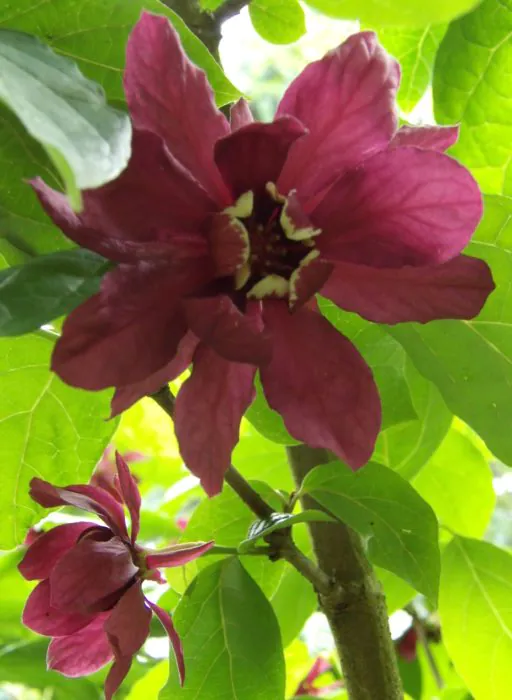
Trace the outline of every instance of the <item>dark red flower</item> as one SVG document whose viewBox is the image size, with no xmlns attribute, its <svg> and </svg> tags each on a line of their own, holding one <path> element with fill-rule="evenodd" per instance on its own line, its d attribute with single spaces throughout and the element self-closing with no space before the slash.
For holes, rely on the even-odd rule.
<svg viewBox="0 0 512 700">
<path fill-rule="evenodd" d="M 168 613 L 145 597 L 142 588 L 143 579 L 164 582 L 158 568 L 180 566 L 196 558 L 212 547 L 213 542 L 180 544 L 157 551 L 145 550 L 136 543 L 139 530 L 140 494 L 126 462 L 116 453 L 120 492 L 131 517 L 131 534 L 127 530 L 123 508 L 105 489 L 89 485 L 56 486 L 35 477 L 31 482 L 31 497 L 44 508 L 68 505 L 96 514 L 106 526 L 90 522 L 77 522 L 58 526 L 42 535 L 31 544 L 19 565 L 19 570 L 27 580 L 41 580 L 28 598 L 23 614 L 23 623 L 36 632 L 51 637 L 47 658 L 48 667 L 70 677 L 89 675 L 114 660 L 105 683 L 105 697 L 110 700 L 129 671 L 133 657 L 148 637 L 152 612 L 157 615 L 167 632 L 173 646 L 182 683 L 184 678 L 184 663 L 181 643 Z"/>
<path fill-rule="evenodd" d="M 341 681 L 337 681 L 320 687 L 315 684 L 319 677 L 331 670 L 332 666 L 329 661 L 322 657 L 318 657 L 315 661 L 311 669 L 304 680 L 300 684 L 295 693 L 295 697 L 307 696 L 310 697 L 328 697 L 332 692 L 340 689 L 342 685 Z"/>
<path fill-rule="evenodd" d="M 414 626 L 411 626 L 406 632 L 395 644 L 397 652 L 401 658 L 408 662 L 411 662 L 415 660 L 417 656 L 417 649 L 418 635 Z"/>
<path fill-rule="evenodd" d="M 93 473 L 89 482 L 93 486 L 97 486 L 102 488 L 109 492 L 116 500 L 122 504 L 124 503 L 120 487 L 117 467 L 115 459 L 113 456 L 113 448 L 110 444 L 105 450 Z M 145 456 L 138 452 L 127 452 L 122 455 L 124 461 L 128 464 L 143 460 Z M 139 479 L 132 473 L 132 478 L 139 484 Z"/>
<path fill-rule="evenodd" d="M 239 430 L 241 417 L 253 399 L 253 377 L 258 367 L 268 404 L 282 415 L 290 435 L 313 446 L 328 448 L 356 470 L 370 459 L 381 422 L 380 402 L 372 373 L 354 346 L 319 313 L 313 299 L 318 292 L 342 308 L 377 323 L 424 322 L 441 318 L 471 318 L 479 312 L 494 284 L 485 262 L 461 254 L 481 217 L 481 196 L 471 173 L 442 152 L 457 140 L 457 127 L 398 128 L 394 97 L 399 83 L 399 65 L 380 47 L 373 32 L 356 33 L 322 59 L 308 65 L 285 92 L 272 123 L 255 123 L 244 100 L 233 106 L 230 123 L 216 108 L 204 73 L 188 60 L 172 27 L 165 18 L 144 13 L 128 43 L 125 88 L 134 128 L 133 153 L 128 167 L 117 180 L 97 190 L 84 192 L 84 211 L 75 214 L 65 197 L 38 180 L 33 185 L 47 213 L 73 241 L 118 263 L 104 278 L 101 291 L 69 314 L 53 356 L 53 368 L 67 383 L 90 390 L 117 387 L 112 410 L 116 414 L 182 372 L 192 361 L 194 370 L 176 398 L 176 430 L 183 459 L 211 496 L 219 491 Z"/>
</svg>

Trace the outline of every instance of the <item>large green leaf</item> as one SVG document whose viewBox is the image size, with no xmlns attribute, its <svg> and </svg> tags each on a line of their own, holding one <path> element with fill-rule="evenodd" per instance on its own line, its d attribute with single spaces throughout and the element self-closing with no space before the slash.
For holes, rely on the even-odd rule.
<svg viewBox="0 0 512 700">
<path fill-rule="evenodd" d="M 510 284 L 512 273 L 512 245 L 507 227 L 509 200 L 494 197 L 487 201 L 484 219 L 467 251 L 486 260 L 492 269 L 496 287 L 478 318 L 470 321 L 445 320 L 424 324 L 403 324 L 387 329 L 404 347 L 420 372 L 437 386 L 449 408 L 473 428 L 486 442 L 490 450 L 504 462 L 512 464 L 512 441 L 509 429 L 512 406 L 512 291 Z"/>
<path fill-rule="evenodd" d="M 408 359 L 405 364 L 405 377 L 416 413 L 418 417 L 414 420 L 390 426 L 379 434 L 373 459 L 391 468 L 404 478 L 410 480 L 424 466 L 445 437 L 454 416 L 448 409 L 435 385 L 423 378 Z"/>
<path fill-rule="evenodd" d="M 10 4 L 3 4 L 0 8 L 0 27 L 21 30 L 38 36 L 50 45 L 57 53 L 75 60 L 85 75 L 103 86 L 109 100 L 124 103 L 124 94 L 122 86 L 122 72 L 125 61 L 125 47 L 130 32 L 143 10 L 168 16 L 175 27 L 190 58 L 207 73 L 220 105 L 238 99 L 240 93 L 229 81 L 218 64 L 202 43 L 175 13 L 158 0 L 89 0 L 85 4 L 77 0 L 53 0 L 50 12 L 46 3 L 39 0 L 17 0 L 15 13 Z"/>
<path fill-rule="evenodd" d="M 451 153 L 471 168 L 486 193 L 512 193 L 512 170 L 510 166 L 510 154 L 512 147 L 512 83 L 504 77 L 508 75 L 512 58 L 512 0 L 485 0 L 472 13 L 451 24 L 440 46 L 435 66 L 433 86 L 435 116 L 440 123 L 461 123 L 461 131 L 458 143 L 451 149 Z"/>
<path fill-rule="evenodd" d="M 437 597 L 439 573 L 439 556 L 437 520 L 431 508 L 408 483 L 390 469 L 375 463 L 370 463 L 357 472 L 353 472 L 339 461 L 314 468 L 305 478 L 300 491 L 309 494 L 333 515 L 361 534 L 367 543 L 368 556 L 373 563 L 396 574 L 434 601 Z"/>
<path fill-rule="evenodd" d="M 61 485 L 87 482 L 97 461 L 101 455 L 116 427 L 116 421 L 105 421 L 109 414 L 109 396 L 105 393 L 88 393 L 71 388 L 61 382 L 49 369 L 52 342 L 35 334 L 20 338 L 0 340 L 0 392 L 2 396 L 0 412 L 0 506 L 2 513 L 0 524 L 0 548 L 10 548 L 22 542 L 27 529 L 41 518 L 45 511 L 29 498 L 29 481 L 36 476 Z"/>
<path fill-rule="evenodd" d="M 174 622 L 183 642 L 184 654 L 187 664 L 187 678 L 184 688 L 180 687 L 178 676 L 172 667 L 168 683 L 160 695 L 161 700 L 171 699 L 232 700 L 239 698 L 246 700 L 280 699 L 284 697 L 285 683 L 284 657 L 278 624 L 269 602 L 238 560 L 230 557 L 203 570 L 186 592 L 175 612 Z"/>
<path fill-rule="evenodd" d="M 251 0 L 249 7 L 249 13 L 254 27 L 265 40 L 277 44 L 288 44 L 296 41 L 306 32 L 306 28 L 304 12 L 298 0 Z"/>
<path fill-rule="evenodd" d="M 126 114 L 108 107 L 103 90 L 96 84 L 86 79 L 70 59 L 57 55 L 37 38 L 21 32 L 0 29 L 0 99 L 14 111 L 29 133 L 43 145 L 55 163 L 75 204 L 79 206 L 80 196 L 77 190 L 97 187 L 115 178 L 127 165 L 131 149 L 131 122 Z"/>
<path fill-rule="evenodd" d="M 34 582 L 27 581 L 21 577 L 17 567 L 24 553 L 20 548 L 13 551 L 0 553 L 0 640 L 4 643 L 30 638 L 34 636 L 31 630 L 23 626 L 21 619 L 24 606 L 29 595 L 34 586 Z"/>
<path fill-rule="evenodd" d="M 385 25 L 399 25 L 422 26 L 444 22 L 448 21 L 469 10 L 477 4 L 478 0 L 431 0 L 427 3 L 423 0 L 409 0 L 405 2 L 401 0 L 351 0 L 305 0 L 308 5 L 332 17 L 339 18 L 360 19 L 363 23 L 376 26 Z"/>
<path fill-rule="evenodd" d="M 331 323 L 354 343 L 372 369 L 379 391 L 382 403 L 383 419 L 383 428 L 417 418 L 410 394 L 410 390 L 405 375 L 406 354 L 397 342 L 393 340 L 389 343 L 389 337 L 379 325 L 369 323 L 355 314 L 344 312 L 331 302 L 325 299 L 320 299 L 320 307 L 322 312 Z"/>
<path fill-rule="evenodd" d="M 98 291 L 100 280 L 109 265 L 105 259 L 89 251 L 81 249 L 74 249 L 36 258 L 23 265 L 8 268 L 0 272 L 0 336 L 18 335 L 38 329 L 44 324 L 68 313 L 83 301 Z"/>
<path fill-rule="evenodd" d="M 408 27 L 386 27 L 378 30 L 379 39 L 385 48 L 398 59 L 401 67 L 401 80 L 397 98 L 400 107 L 406 112 L 411 111 L 423 95 L 431 82 L 436 52 L 447 28 L 444 24 L 442 25 L 429 25 L 420 29 Z"/>
<path fill-rule="evenodd" d="M 439 608 L 445 644 L 458 672 L 467 685 L 476 700 L 503 700 L 510 696 L 510 669 L 512 665 L 512 609 L 510 603 L 512 592 L 512 555 L 489 543 L 456 536 L 443 553 Z"/>
<path fill-rule="evenodd" d="M 102 85 L 109 102 L 124 106 L 124 92 L 122 86 L 122 71 L 124 66 L 126 41 L 143 8 L 155 13 L 166 14 L 173 22 L 191 59 L 205 70 L 215 91 L 218 105 L 238 99 L 240 93 L 228 80 L 219 66 L 206 48 L 176 15 L 157 0 L 90 0 L 84 4 L 76 0 L 52 0 L 51 4 L 37 0 L 18 0 L 14 6 L 10 3 L 0 3 L 0 28 L 13 29 L 33 34 L 49 44 L 56 53 L 75 61 L 84 75 Z M 0 103 L 0 162 L 4 165 L 0 174 L 0 236 L 7 237 L 11 243 L 30 254 L 46 253 L 70 247 L 70 243 L 52 223 L 44 213 L 31 189 L 24 180 L 40 175 L 51 185 L 58 188 L 59 184 L 48 156 L 37 142 L 30 137 L 16 117 Z"/>
<path fill-rule="evenodd" d="M 242 432 L 240 440 L 235 449 L 232 456 L 234 466 L 241 471 L 246 479 L 257 479 L 267 482 L 271 487 L 291 492 L 294 487 L 294 483 L 284 447 L 263 437 L 255 428 L 244 421 L 242 425 Z"/>
<path fill-rule="evenodd" d="M 496 500 L 492 478 L 492 473 L 486 458 L 466 436 L 452 429 L 428 463 L 413 481 L 413 485 L 419 493 L 432 507 L 438 518 L 440 524 L 461 535 L 478 538 L 484 535 L 493 512 Z"/>
</svg>

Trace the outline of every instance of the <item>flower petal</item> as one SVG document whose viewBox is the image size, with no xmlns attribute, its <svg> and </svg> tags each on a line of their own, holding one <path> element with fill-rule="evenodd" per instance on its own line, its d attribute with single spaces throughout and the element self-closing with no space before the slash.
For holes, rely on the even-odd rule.
<svg viewBox="0 0 512 700">
<path fill-rule="evenodd" d="M 135 262 L 144 259 L 157 259 L 163 256 L 184 258 L 204 255 L 207 250 L 206 239 L 200 234 L 200 226 L 207 216 L 216 209 L 215 205 L 189 173 L 170 159 L 160 138 L 154 134 L 135 130 L 132 145 L 132 154 L 128 165 L 118 178 L 102 187 L 83 192 L 83 209 L 79 214 L 73 211 L 66 196 L 50 188 L 40 179 L 33 180 L 32 185 L 45 211 L 71 240 L 112 260 L 120 262 Z"/>
<path fill-rule="evenodd" d="M 429 150 L 444 151 L 456 143 L 459 135 L 459 126 L 426 126 L 416 127 L 404 125 L 398 131 L 393 138 L 390 144 L 391 148 L 403 146 L 414 146 Z"/>
<path fill-rule="evenodd" d="M 30 483 L 30 495 L 32 499 L 44 507 L 49 508 L 67 505 L 96 514 L 102 519 L 115 534 L 127 537 L 126 523 L 123 510 L 119 503 L 104 489 L 88 485 L 72 485 L 64 487 L 55 486 L 39 478 L 33 478 Z"/>
<path fill-rule="evenodd" d="M 168 635 L 173 648 L 178 669 L 181 685 L 183 686 L 185 679 L 185 668 L 183 650 L 182 644 L 177 632 L 173 624 L 171 616 L 159 606 L 148 601 L 150 605 L 162 624 Z"/>
<path fill-rule="evenodd" d="M 230 109 L 230 122 L 231 130 L 234 131 L 253 122 L 254 120 L 251 110 L 247 101 L 245 98 L 240 98 L 237 102 L 232 105 Z"/>
<path fill-rule="evenodd" d="M 482 201 L 478 186 L 470 173 L 453 159 L 441 153 L 412 147 L 402 147 L 380 153 L 365 162 L 363 166 L 346 174 L 333 187 L 311 215 L 312 221 L 324 231 L 315 241 L 324 258 L 378 267 L 400 268 L 406 265 L 420 266 L 440 264 L 456 256 L 468 243 L 481 217 Z"/>
<path fill-rule="evenodd" d="M 212 221 L 208 236 L 211 256 L 214 262 L 215 272 L 218 277 L 223 277 L 233 275 L 246 263 L 249 257 L 250 250 L 249 235 L 243 223 L 237 218 L 227 213 L 222 212 L 212 217 Z"/>
<path fill-rule="evenodd" d="M 150 609 L 147 605 L 142 591 L 141 582 L 137 581 L 125 593 L 113 609 L 104 626 L 105 631 L 116 658 L 132 656 L 137 653 L 149 635 L 152 614 Z"/>
<path fill-rule="evenodd" d="M 254 122 L 239 129 L 218 141 L 215 147 L 215 160 L 225 182 L 230 188 L 235 199 L 246 192 L 251 191 L 258 193 L 264 191 L 267 182 L 275 183 L 280 174 L 292 144 L 306 133 L 305 127 L 293 117 L 282 117 L 271 123 Z"/>
<path fill-rule="evenodd" d="M 238 309 L 227 295 L 219 295 L 214 297 L 197 298 L 188 300 L 184 303 L 188 325 L 192 332 L 224 359 L 236 362 L 245 362 L 258 365 L 262 365 L 269 361 L 271 353 L 271 347 L 268 336 L 261 327 L 261 320 L 256 315 L 248 313 L 244 314 Z"/>
<path fill-rule="evenodd" d="M 191 363 L 198 341 L 194 335 L 189 332 L 181 340 L 176 354 L 169 364 L 138 383 L 120 387 L 116 389 L 111 405 L 112 409 L 111 417 L 116 416 L 126 410 L 144 396 L 153 394 L 164 385 L 173 380 L 185 371 Z"/>
<path fill-rule="evenodd" d="M 121 591 L 134 577 L 139 569 L 133 562 L 132 556 L 127 544 L 118 537 L 112 537 L 106 541 L 101 541 L 85 536 L 68 553 L 63 556 L 54 568 L 50 577 L 52 606 L 62 609 L 84 613 L 105 609 L 101 603 L 113 594 Z"/>
<path fill-rule="evenodd" d="M 425 323 L 437 319 L 469 319 L 477 316 L 494 287 L 490 269 L 484 261 L 467 256 L 461 255 L 439 266 L 427 267 L 406 267 L 399 269 L 373 268 L 343 263 L 338 264 L 320 293 L 343 309 L 354 312 L 373 322 L 391 324 L 412 321 Z"/>
<path fill-rule="evenodd" d="M 213 198 L 223 205 L 228 204 L 225 189 L 213 162 L 213 148 L 216 141 L 229 132 L 229 123 L 215 105 L 212 90 L 203 71 L 191 62 L 183 50 L 179 37 L 167 18 L 144 12 L 128 39 L 126 67 L 124 81 L 126 95 L 132 120 L 136 127 L 156 133 L 163 138 L 171 154 L 185 167 Z"/>
<path fill-rule="evenodd" d="M 110 669 L 104 684 L 105 700 L 111 700 L 128 674 L 130 670 L 133 660 L 131 656 L 126 657 L 116 657 L 113 664 Z"/>
<path fill-rule="evenodd" d="M 200 478 L 202 486 L 210 497 L 221 491 L 224 473 L 230 464 L 232 450 L 238 440 L 241 419 L 254 397 L 253 381 L 256 367 L 245 364 L 228 362 L 202 343 L 196 352 L 192 374 L 182 387 L 177 397 L 175 412 L 175 430 L 183 460 L 192 473 Z"/>
<path fill-rule="evenodd" d="M 113 654 L 102 626 L 108 614 L 99 614 L 85 627 L 79 631 L 64 637 L 52 639 L 48 648 L 47 657 L 47 666 L 49 670 L 55 670 L 68 677 L 74 678 L 89 675 L 96 672 L 108 663 L 112 659 Z"/>
<path fill-rule="evenodd" d="M 182 543 L 171 546 L 159 551 L 151 552 L 147 552 L 146 560 L 146 564 L 149 569 L 154 569 L 170 567 L 181 566 L 199 557 L 214 546 L 214 541 L 209 542 L 189 543 Z"/>
<path fill-rule="evenodd" d="M 140 382 L 169 364 L 174 357 L 186 330 L 181 304 L 182 295 L 201 284 L 201 265 L 194 265 L 189 278 L 187 266 L 176 270 L 165 266 L 121 266 L 105 275 L 101 291 L 76 308 L 66 319 L 61 337 L 55 347 L 52 360 L 52 369 L 68 384 L 90 390 L 96 390 L 112 386 L 123 386 Z"/>
<path fill-rule="evenodd" d="M 354 469 L 361 467 L 370 459 L 381 424 L 381 412 L 378 392 L 370 370 L 354 346 L 331 326 L 318 312 L 303 308 L 291 315 L 283 302 L 264 302 L 264 322 L 272 333 L 274 351 L 271 363 L 260 370 L 263 388 L 270 406 L 281 414 L 288 430 L 292 436 L 312 446 L 331 450 Z"/>
<path fill-rule="evenodd" d="M 117 470 L 119 478 L 119 483 L 123 500 L 129 510 L 131 521 L 131 542 L 134 544 L 139 533 L 140 527 L 140 518 L 141 496 L 136 482 L 131 473 L 127 463 L 117 450 L 115 455 Z"/>
<path fill-rule="evenodd" d="M 330 52 L 321 60 L 309 64 L 287 89 L 278 107 L 276 116 L 291 115 L 299 119 L 309 130 L 309 134 L 294 145 L 278 182 L 278 189 L 285 194 L 295 187 L 303 200 L 314 197 L 348 168 L 355 166 L 371 154 L 387 146 L 396 128 L 395 96 L 400 77 L 399 66 L 380 46 L 374 32 L 361 32 L 350 37 L 335 50 Z"/>
<path fill-rule="evenodd" d="M 90 522 L 77 522 L 60 525 L 40 535 L 30 546 L 18 566 L 19 571 L 26 580 L 47 579 L 54 566 L 65 553 L 74 546 L 80 535 L 96 525 Z"/>
<path fill-rule="evenodd" d="M 75 611 L 61 611 L 51 605 L 51 587 L 49 579 L 45 579 L 39 583 L 31 593 L 25 605 L 22 617 L 23 624 L 37 633 L 47 636 L 59 637 L 72 634 L 88 625 L 92 619 L 91 615 L 85 615 Z"/>
</svg>

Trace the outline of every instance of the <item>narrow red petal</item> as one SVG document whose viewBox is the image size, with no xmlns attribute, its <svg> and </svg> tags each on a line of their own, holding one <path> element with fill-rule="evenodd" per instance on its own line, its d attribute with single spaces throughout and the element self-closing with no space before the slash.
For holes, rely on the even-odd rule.
<svg viewBox="0 0 512 700">
<path fill-rule="evenodd" d="M 193 543 L 187 543 L 174 545 L 163 550 L 148 553 L 146 559 L 146 564 L 149 569 L 154 569 L 179 566 L 182 566 L 189 562 L 194 560 L 199 557 L 214 546 L 214 541 L 209 542 Z"/>
<path fill-rule="evenodd" d="M 231 130 L 234 131 L 253 122 L 254 120 L 250 107 L 246 99 L 241 98 L 235 103 L 234 103 L 230 109 L 230 122 Z"/>
<path fill-rule="evenodd" d="M 459 126 L 426 126 L 416 127 L 404 125 L 398 131 L 393 138 L 390 143 L 391 148 L 402 146 L 414 146 L 429 150 L 444 151 L 456 143 L 459 135 Z"/>
<path fill-rule="evenodd" d="M 130 657 L 137 653 L 149 635 L 152 612 L 146 603 L 140 581 L 133 584 L 125 593 L 113 609 L 105 624 L 104 628 L 113 650 L 116 658 Z"/>
<path fill-rule="evenodd" d="M 117 469 L 121 491 L 124 502 L 127 506 L 130 514 L 131 522 L 131 541 L 133 545 L 137 538 L 140 528 L 140 518 L 141 496 L 136 482 L 132 475 L 126 462 L 120 454 L 116 451 L 115 456 Z"/>
<path fill-rule="evenodd" d="M 173 624 L 171 616 L 159 606 L 150 602 L 150 605 L 162 624 L 168 635 L 173 648 L 178 669 L 181 685 L 183 686 L 185 679 L 185 668 L 183 650 L 182 644 L 177 632 Z"/>
<path fill-rule="evenodd" d="M 112 666 L 106 678 L 104 687 L 105 693 L 105 700 L 111 700 L 128 674 L 133 660 L 131 656 L 126 657 L 116 657 Z"/>
</svg>

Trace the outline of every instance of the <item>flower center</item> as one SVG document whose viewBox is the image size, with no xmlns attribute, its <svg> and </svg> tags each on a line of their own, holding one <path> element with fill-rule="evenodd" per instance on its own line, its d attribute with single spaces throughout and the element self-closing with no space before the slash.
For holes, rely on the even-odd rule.
<svg viewBox="0 0 512 700">
<path fill-rule="evenodd" d="M 238 234 L 245 244 L 244 253 L 241 257 L 234 276 L 234 286 L 249 298 L 260 299 L 266 297 L 293 298 L 296 279 L 302 267 L 315 259 L 318 255 L 313 238 L 322 231 L 314 229 L 304 213 L 293 191 L 286 197 L 280 194 L 273 183 L 267 183 L 265 192 L 256 196 L 250 191 L 241 196 L 234 205 L 225 211 L 231 218 L 232 226 L 236 227 Z"/>
</svg>

